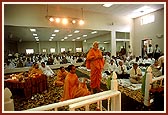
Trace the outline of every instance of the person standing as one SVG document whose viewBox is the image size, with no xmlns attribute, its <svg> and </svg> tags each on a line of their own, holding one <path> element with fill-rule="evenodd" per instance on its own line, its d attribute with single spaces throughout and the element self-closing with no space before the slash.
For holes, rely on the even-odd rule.
<svg viewBox="0 0 168 115">
<path fill-rule="evenodd" d="M 154 53 L 154 57 L 156 61 L 160 56 L 161 51 L 159 46 L 158 45 L 157 43 L 155 46 Z"/>
<path fill-rule="evenodd" d="M 147 49 L 147 54 L 149 58 L 152 58 L 153 56 L 153 49 L 152 44 L 149 44 L 149 47 Z"/>
<path fill-rule="evenodd" d="M 90 49 L 87 55 L 86 60 L 86 67 L 91 70 L 90 77 L 91 83 L 90 81 L 91 93 L 97 92 L 100 92 L 101 91 L 100 86 L 101 81 L 102 77 L 102 71 L 104 67 L 104 61 L 101 50 L 98 49 L 99 45 L 97 41 L 96 40 L 93 44 L 93 48 Z"/>
<path fill-rule="evenodd" d="M 133 54 L 131 46 L 129 44 L 128 49 L 128 57 L 132 56 L 132 52 Z"/>
</svg>

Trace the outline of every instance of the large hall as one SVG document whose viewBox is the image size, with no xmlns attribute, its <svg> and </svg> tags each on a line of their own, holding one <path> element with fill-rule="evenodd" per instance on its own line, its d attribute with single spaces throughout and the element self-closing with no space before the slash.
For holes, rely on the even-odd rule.
<svg viewBox="0 0 168 115">
<path fill-rule="evenodd" d="M 25 113 L 32 112 L 50 113 L 65 112 L 69 111 L 77 113 L 94 112 L 106 113 L 145 112 L 154 112 L 165 113 L 166 109 L 166 62 L 165 58 L 166 52 L 166 2 L 2 2 L 2 79 L 2 112 L 7 113 Z"/>
</svg>

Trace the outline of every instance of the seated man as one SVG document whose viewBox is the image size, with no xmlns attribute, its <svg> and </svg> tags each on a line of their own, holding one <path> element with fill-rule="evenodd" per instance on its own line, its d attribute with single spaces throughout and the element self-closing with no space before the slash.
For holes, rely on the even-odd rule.
<svg viewBox="0 0 168 115">
<path fill-rule="evenodd" d="M 160 67 L 159 64 L 158 60 L 155 60 L 154 64 L 150 66 L 152 70 L 153 77 L 158 77 L 162 75 L 161 69 L 161 65 Z"/>
<path fill-rule="evenodd" d="M 64 85 L 64 81 L 66 76 L 68 73 L 63 66 L 61 66 L 57 73 L 56 79 L 53 84 L 57 86 L 63 86 Z"/>
<path fill-rule="evenodd" d="M 131 83 L 135 84 L 142 83 L 142 79 L 141 81 L 142 77 L 142 72 L 140 68 L 139 68 L 137 63 L 134 63 L 132 68 L 130 70 L 130 78 L 129 79 Z"/>
<path fill-rule="evenodd" d="M 40 68 L 39 70 L 39 65 L 36 63 L 34 63 L 32 67 L 32 68 L 29 69 L 29 73 L 32 74 L 43 74 L 42 70 Z"/>
<path fill-rule="evenodd" d="M 55 73 L 54 73 L 50 67 L 44 64 L 46 63 L 42 62 L 40 68 L 42 70 L 43 74 L 47 76 L 48 77 L 53 77 Z"/>
<path fill-rule="evenodd" d="M 80 83 L 78 79 L 78 76 L 76 74 L 76 69 L 74 65 L 69 65 L 68 68 L 69 73 L 67 75 L 65 79 L 64 88 L 63 96 L 61 100 L 62 101 L 75 98 L 83 96 L 89 95 L 90 93 L 87 88 L 86 84 L 85 83 L 85 79 L 83 83 Z"/>
<path fill-rule="evenodd" d="M 126 65 L 124 65 L 122 59 L 121 61 L 120 59 L 119 64 L 116 71 L 117 73 L 117 78 L 120 79 L 124 79 L 122 78 L 128 79 L 129 78 L 129 74 L 128 74 Z"/>
</svg>

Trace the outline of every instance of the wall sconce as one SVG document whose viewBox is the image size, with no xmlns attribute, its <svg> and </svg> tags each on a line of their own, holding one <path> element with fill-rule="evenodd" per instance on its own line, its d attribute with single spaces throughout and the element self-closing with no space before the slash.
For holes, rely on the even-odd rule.
<svg viewBox="0 0 168 115">
<path fill-rule="evenodd" d="M 84 25 L 85 21 L 84 23 L 83 16 L 83 8 L 81 8 L 82 14 L 82 18 L 77 18 L 69 17 L 65 17 L 53 16 L 49 16 L 48 13 L 48 4 L 47 7 L 47 17 L 46 15 L 47 20 L 51 21 L 50 22 L 59 24 L 62 23 L 63 25 L 72 24 Z"/>
</svg>

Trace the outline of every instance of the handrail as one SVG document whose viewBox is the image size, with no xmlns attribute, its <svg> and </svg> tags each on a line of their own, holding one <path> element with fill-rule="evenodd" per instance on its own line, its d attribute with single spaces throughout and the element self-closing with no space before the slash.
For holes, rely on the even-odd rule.
<svg viewBox="0 0 168 115">
<path fill-rule="evenodd" d="M 120 100 L 121 92 L 117 91 L 112 91 L 110 92 L 105 95 L 99 96 L 100 97 L 91 98 L 87 100 L 81 101 L 77 103 L 71 104 L 69 106 L 70 111 L 74 111 L 76 109 L 74 108 L 79 108 L 83 106 L 87 106 L 86 107 L 91 104 L 94 103 L 99 102 L 97 101 L 101 101 L 107 99 L 111 97 L 119 96 L 119 100 Z M 121 110 L 121 105 L 119 108 L 116 109 L 119 111 Z"/>
<path fill-rule="evenodd" d="M 90 95 L 82 97 L 77 98 L 64 101 L 56 103 L 51 104 L 38 107 L 26 110 L 23 111 L 42 111 L 51 109 L 55 108 L 56 111 L 57 109 L 57 108 L 68 105 L 70 104 L 79 102 L 85 100 L 92 98 L 98 97 L 104 95 L 109 94 L 107 93 L 111 92 L 111 90 L 107 91 L 105 91 L 103 92 Z"/>
</svg>

